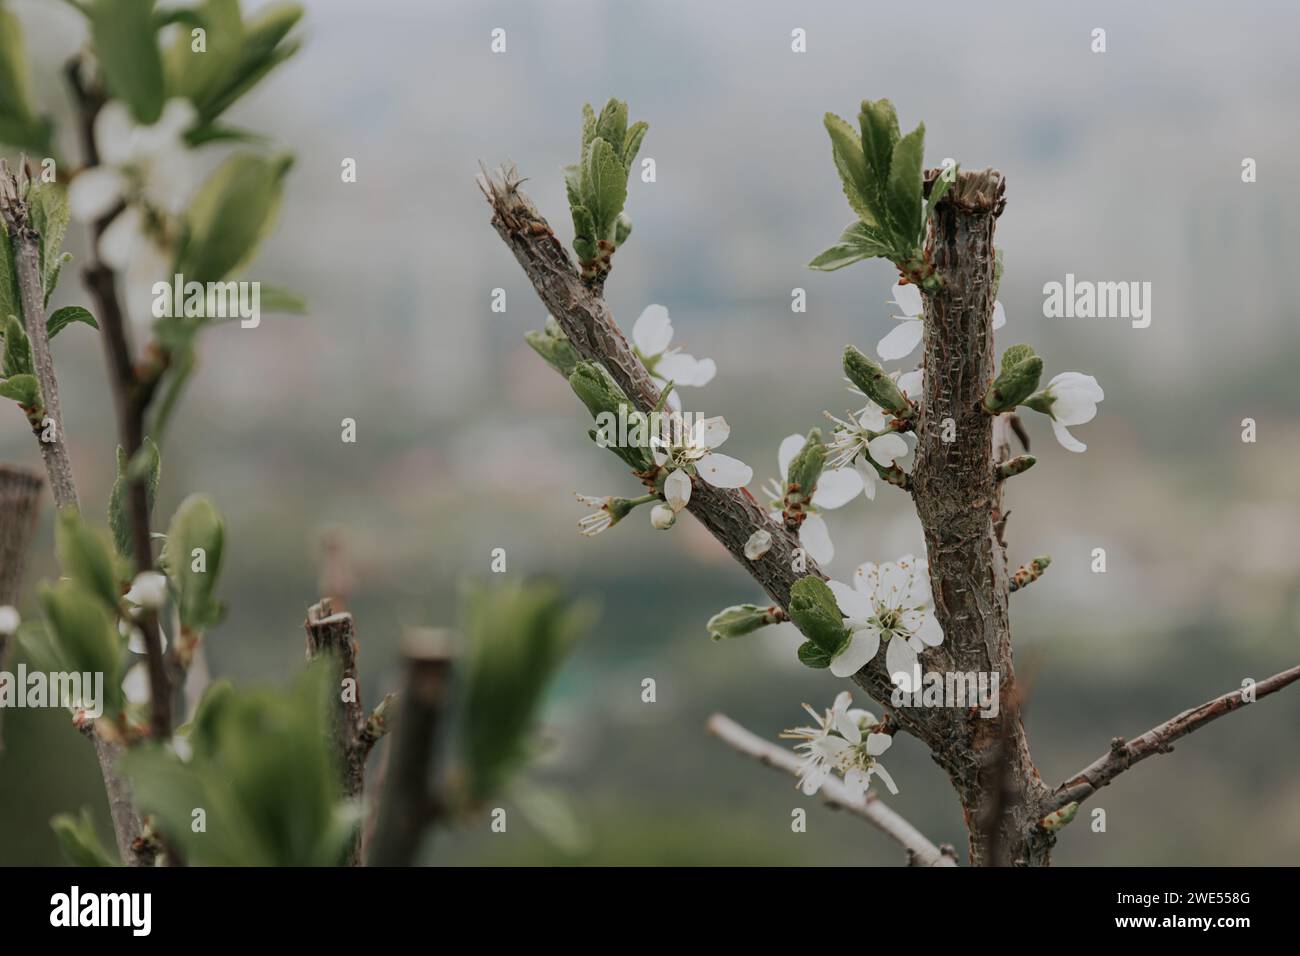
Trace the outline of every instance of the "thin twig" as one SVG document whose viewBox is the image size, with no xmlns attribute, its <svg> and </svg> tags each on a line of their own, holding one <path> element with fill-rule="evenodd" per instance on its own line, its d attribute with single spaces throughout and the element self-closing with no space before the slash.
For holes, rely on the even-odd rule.
<svg viewBox="0 0 1300 956">
<path fill-rule="evenodd" d="M 907 850 L 916 866 L 955 867 L 956 862 L 900 815 L 883 803 L 870 791 L 863 797 L 857 797 L 840 781 L 832 777 L 823 782 L 819 792 L 824 801 L 863 818 Z M 758 736 L 724 715 L 717 712 L 706 723 L 709 731 L 734 749 L 772 767 L 795 775 L 799 774 L 800 760 L 796 754 Z"/>
<path fill-rule="evenodd" d="M 1135 764 L 1155 754 L 1172 752 L 1174 741 L 1195 731 L 1220 717 L 1247 706 L 1244 688 L 1223 695 L 1180 713 L 1131 741 L 1115 738 L 1109 751 L 1056 788 L 1040 806 L 1040 818 L 1072 803 L 1082 802 Z M 1255 684 L 1253 690 L 1256 701 L 1280 690 L 1300 679 L 1300 664 Z"/>
</svg>

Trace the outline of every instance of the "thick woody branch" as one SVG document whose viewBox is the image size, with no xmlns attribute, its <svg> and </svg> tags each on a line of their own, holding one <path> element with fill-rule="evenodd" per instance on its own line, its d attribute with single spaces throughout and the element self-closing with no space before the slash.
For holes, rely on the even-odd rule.
<svg viewBox="0 0 1300 956">
<path fill-rule="evenodd" d="M 451 683 L 451 636 L 448 632 L 429 629 L 412 629 L 405 634 L 402 651 L 404 678 L 398 697 L 398 713 L 385 761 L 385 771 L 373 838 L 368 842 L 367 861 L 368 866 L 409 866 L 415 863 L 423 831 L 437 819 L 438 805 L 431 788 L 436 771 L 435 759 L 437 740 L 446 712 Z"/>
<path fill-rule="evenodd" d="M 956 867 L 954 859 L 931 842 L 903 817 L 880 801 L 873 791 L 868 791 L 864 797 L 853 795 L 841 781 L 832 777 L 823 782 L 819 794 L 827 804 L 850 812 L 864 819 L 908 851 L 910 862 L 918 866 Z M 706 724 L 709 731 L 737 751 L 752 757 L 769 766 L 797 776 L 801 762 L 796 754 L 764 739 L 722 714 L 714 714 Z"/>
<path fill-rule="evenodd" d="M 479 186 L 493 210 L 492 225 L 519 261 L 541 300 L 582 358 L 602 364 L 638 409 L 647 414 L 657 405 L 659 390 L 623 335 L 602 296 L 583 282 L 575 264 L 535 205 L 518 187 L 521 180 L 513 167 L 479 177 Z M 796 573 L 794 555 L 800 547 L 797 537 L 771 518 L 747 490 L 717 489 L 705 482 L 695 481 L 687 508 L 749 573 L 775 602 L 787 611 L 793 582 L 806 575 L 826 577 L 809 557 Z M 883 661 L 883 655 L 854 676 L 854 681 L 883 706 L 887 706 L 894 688 Z M 942 733 L 931 727 L 927 717 L 914 709 L 898 714 L 900 725 L 930 745 Z M 772 534 L 772 548 L 756 562 L 746 559 L 743 547 L 755 531 L 762 529 Z"/>
<path fill-rule="evenodd" d="M 29 547 L 34 535 L 44 481 L 36 472 L 0 464 L 0 606 L 18 606 L 21 580 Z M 8 672 L 14 641 L 11 636 L 0 632 L 0 672 Z M 0 754 L 3 750 L 2 725 L 4 710 L 0 708 Z"/>
<path fill-rule="evenodd" d="M 1179 714 L 1130 741 L 1118 737 L 1113 740 L 1109 751 L 1059 786 L 1039 806 L 1040 818 L 1073 803 L 1082 802 L 1135 764 L 1155 754 L 1172 752 L 1174 741 L 1195 731 L 1224 715 L 1237 711 L 1250 703 L 1244 698 L 1248 690 L 1244 688 L 1215 698 Z M 1254 684 L 1253 693 L 1256 701 L 1286 687 L 1300 679 L 1299 665 Z"/>
</svg>

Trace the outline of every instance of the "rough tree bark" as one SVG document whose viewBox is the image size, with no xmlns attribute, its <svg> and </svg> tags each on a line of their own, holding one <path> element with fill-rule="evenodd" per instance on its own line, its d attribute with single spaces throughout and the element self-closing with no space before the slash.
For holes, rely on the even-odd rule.
<svg viewBox="0 0 1300 956">
<path fill-rule="evenodd" d="M 961 172 L 934 211 L 927 251 L 942 283 L 936 291 L 925 293 L 924 392 L 916 432 L 918 443 L 911 489 L 925 536 L 936 614 L 945 634 L 943 645 L 929 652 L 928 670 L 998 673 L 1002 720 L 986 719 L 974 711 L 952 712 L 953 733 L 933 755 L 949 776 L 961 800 L 970 836 L 970 863 L 1046 864 L 1050 841 L 1030 839 L 1034 820 L 1025 819 L 1046 790 L 1032 761 L 1019 714 L 1008 613 L 1009 578 L 996 524 L 1000 515 L 1000 492 L 995 472 L 993 418 L 982 409 L 982 400 L 995 375 L 992 318 L 995 295 L 994 225 L 1005 204 L 1003 180 L 997 171 Z M 1000 848 L 1003 859 L 990 859 L 992 842 Z M 997 820 L 988 818 L 1000 806 Z"/>
</svg>

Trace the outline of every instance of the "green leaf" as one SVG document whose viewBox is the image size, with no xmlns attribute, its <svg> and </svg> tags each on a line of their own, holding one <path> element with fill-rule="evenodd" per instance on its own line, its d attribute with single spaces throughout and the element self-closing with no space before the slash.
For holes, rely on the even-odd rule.
<svg viewBox="0 0 1300 956">
<path fill-rule="evenodd" d="M 142 125 L 152 125 L 160 118 L 165 97 L 165 87 L 162 61 L 158 46 L 154 13 L 154 0 L 92 0 L 88 9 L 92 37 L 96 54 L 110 93 L 127 104 L 135 120 Z"/>
<path fill-rule="evenodd" d="M 48 120 L 35 116 L 30 105 L 29 70 L 20 21 L 13 12 L 0 5 L 0 142 L 43 155 L 49 152 L 51 128 Z"/>
<path fill-rule="evenodd" d="M 824 581 L 813 575 L 808 575 L 795 582 L 791 589 L 789 612 L 791 619 L 809 641 L 829 658 L 835 655 L 848 640 L 849 632 L 843 623 L 843 617 L 831 591 Z"/>
<path fill-rule="evenodd" d="M 616 428 L 619 421 L 627 421 L 630 433 L 637 412 L 626 395 L 604 367 L 596 363 L 584 361 L 577 364 L 569 377 L 570 385 L 600 426 L 612 425 Z M 649 437 L 647 432 L 646 439 L 647 445 L 638 446 L 617 444 L 618 434 L 606 435 L 607 447 L 635 471 L 644 471 L 650 466 L 652 459 L 647 449 Z M 598 433 L 592 432 L 593 441 L 601 443 Z"/>
<path fill-rule="evenodd" d="M 108 511 L 108 520 L 117 553 L 125 558 L 133 556 L 133 537 L 128 498 L 131 466 L 123 449 L 119 446 L 116 453 L 117 473 L 111 493 Z M 148 507 L 152 514 L 160 478 L 160 456 L 156 443 L 146 436 L 137 454 L 142 460 L 141 469 L 147 468 L 148 477 L 146 487 Z"/>
<path fill-rule="evenodd" d="M 1001 360 L 1001 371 L 1005 372 L 1036 354 L 1033 347 L 1027 344 L 1015 344 L 1006 349 Z"/>
<path fill-rule="evenodd" d="M 628 129 L 622 152 L 623 165 L 630 170 L 640 149 L 641 144 L 648 129 L 648 123 L 639 120 Z"/>
<path fill-rule="evenodd" d="M 844 193 L 851 207 L 867 225 L 878 229 L 883 221 L 883 210 L 877 200 L 881 190 L 873 179 L 864 158 L 862 145 L 849 124 L 838 116 L 829 112 L 824 115 L 824 124 L 830 136 L 835 166 L 840 176 Z"/>
<path fill-rule="evenodd" d="M 64 856 L 70 865 L 81 867 L 110 867 L 118 865 L 103 846 L 96 832 L 89 809 L 84 807 L 78 816 L 67 814 L 58 814 L 51 819 L 50 824 Z"/>
<path fill-rule="evenodd" d="M 1008 367 L 1004 367 L 986 394 L 983 402 L 985 410 L 993 414 L 1014 409 L 1032 395 L 1038 387 L 1043 367 L 1043 360 L 1035 355 L 1031 355 Z"/>
<path fill-rule="evenodd" d="M 19 374 L 0 381 L 0 397 L 11 399 L 20 405 L 29 408 L 37 408 L 41 403 L 39 383 L 35 376 L 30 374 Z"/>
<path fill-rule="evenodd" d="M 863 260 L 876 257 L 890 257 L 891 250 L 886 239 L 874 228 L 859 220 L 846 227 L 837 244 L 824 251 L 809 263 L 809 267 L 822 271 L 833 271 Z"/>
<path fill-rule="evenodd" d="M 55 545 L 57 558 L 66 578 L 80 586 L 85 592 L 98 598 L 110 612 L 116 613 L 122 592 L 115 569 L 110 547 L 105 537 L 85 524 L 76 510 L 68 509 L 58 515 L 55 530 Z"/>
<path fill-rule="evenodd" d="M 598 136 L 591 144 L 582 180 L 583 194 L 586 206 L 591 210 L 595 230 L 594 239 L 613 241 L 616 221 L 624 206 L 627 194 L 627 172 L 613 147 L 609 142 Z"/>
<path fill-rule="evenodd" d="M 887 199 L 890 218 L 897 227 L 899 240 L 910 248 L 920 244 L 923 225 L 922 214 L 924 123 L 895 143 L 891 160 L 888 182 Z"/>
<path fill-rule="evenodd" d="M 194 493 L 183 501 L 174 515 L 168 532 L 167 551 L 168 573 L 179 591 L 178 610 L 182 627 L 197 632 L 206 631 L 220 620 L 222 605 L 213 597 L 220 570 L 224 538 L 224 522 L 209 497 Z"/>
<path fill-rule="evenodd" d="M 573 372 L 580 360 L 579 355 L 553 318 L 549 317 L 544 331 L 531 330 L 525 333 L 525 340 L 551 367 L 555 369 L 567 379 Z"/>
<path fill-rule="evenodd" d="M 932 184 L 930 193 L 926 205 L 926 217 L 927 221 L 933 214 L 933 210 L 951 187 L 959 170 L 955 166 L 951 173 L 953 179 L 948 179 L 948 170 L 943 170 Z"/>
<path fill-rule="evenodd" d="M 2 324 L 4 345 L 3 360 L 0 364 L 5 377 L 20 375 L 30 375 L 34 373 L 33 362 L 29 341 L 24 328 L 16 316 L 8 315 Z"/>
<path fill-rule="evenodd" d="M 6 228 L 0 225 L 0 318 L 12 315 L 22 317 L 23 313 L 14 264 L 14 256 Z"/>
<path fill-rule="evenodd" d="M 165 837 L 192 864 L 207 866 L 338 866 L 355 836 L 359 808 L 341 799 L 339 775 L 328 735 L 320 731 L 330 721 L 337 690 L 326 662 L 317 662 L 288 690 L 235 691 L 227 682 L 215 683 L 201 701 L 189 733 L 192 755 L 187 763 L 160 745 L 147 743 L 131 748 L 122 759 L 121 766 L 132 783 L 139 809 L 152 815 Z M 191 823 L 195 806 L 206 810 L 207 832 L 194 833 Z"/>
<path fill-rule="evenodd" d="M 611 98 L 604 107 L 596 123 L 595 137 L 606 141 L 617 155 L 622 155 L 627 134 L 628 108 L 626 102 Z"/>
<path fill-rule="evenodd" d="M 597 117 L 590 103 L 588 103 L 583 106 L 583 119 L 580 148 L 580 162 L 585 162 L 588 149 L 596 134 Z"/>
<path fill-rule="evenodd" d="M 286 154 L 270 158 L 243 152 L 232 156 L 218 168 L 197 193 L 186 214 L 187 233 L 176 268 L 189 281 L 208 282 L 221 280 L 251 260 L 261 240 L 272 228 L 279 208 L 284 177 L 294 160 Z"/>
<path fill-rule="evenodd" d="M 296 293 L 283 288 L 261 284 L 259 295 L 259 306 L 262 312 L 299 315 L 308 313 L 310 307 L 306 299 Z"/>
<path fill-rule="evenodd" d="M 742 604 L 727 608 L 713 615 L 706 624 L 706 628 L 711 638 L 715 641 L 744 636 L 776 622 L 772 615 L 772 607 L 752 604 Z"/>
<path fill-rule="evenodd" d="M 809 639 L 801 644 L 797 650 L 798 660 L 809 668 L 822 669 L 829 668 L 832 659 L 831 655 Z"/>
<path fill-rule="evenodd" d="M 887 98 L 876 101 L 862 100 L 859 116 L 859 124 L 864 161 L 877 191 L 877 202 L 883 213 L 886 206 L 885 198 L 886 186 L 890 178 L 895 146 L 899 140 L 899 125 L 894 107 Z"/>
<path fill-rule="evenodd" d="M 58 656 L 61 671 L 82 673 L 103 674 L 103 706 L 105 715 L 116 715 L 122 708 L 122 645 L 115 625 L 116 617 L 107 610 L 102 601 L 72 581 L 62 581 L 55 585 L 42 587 L 41 602 L 48 628 L 50 646 Z"/>
<path fill-rule="evenodd" d="M 64 188 L 52 184 L 37 184 L 29 192 L 29 203 L 32 226 L 39 232 L 41 239 L 41 270 L 46 303 L 53 290 L 63 261 L 62 247 L 70 219 L 70 213 Z"/>
<path fill-rule="evenodd" d="M 538 582 L 496 587 L 474 587 L 466 595 L 463 614 L 468 650 L 465 685 L 465 715 L 461 725 L 461 754 L 464 761 L 468 796 L 478 803 L 498 793 L 533 750 L 532 734 L 548 687 L 567 656 L 592 620 L 589 608 L 568 602 L 552 586 Z"/>
<path fill-rule="evenodd" d="M 75 322 L 81 322 L 97 330 L 99 327 L 93 315 L 85 308 L 78 306 L 69 306 L 60 309 L 51 314 L 47 320 L 47 335 L 51 340 L 61 331 L 69 325 Z"/>
</svg>

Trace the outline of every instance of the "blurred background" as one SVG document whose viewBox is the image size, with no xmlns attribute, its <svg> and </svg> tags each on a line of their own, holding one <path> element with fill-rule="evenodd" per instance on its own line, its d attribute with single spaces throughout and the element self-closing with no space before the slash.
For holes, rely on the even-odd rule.
<svg viewBox="0 0 1300 956">
<path fill-rule="evenodd" d="M 230 123 L 266 131 L 297 154 L 278 228 L 247 275 L 305 293 L 312 314 L 214 330 L 200 342 L 201 366 L 164 447 L 159 520 L 193 489 L 210 492 L 228 519 L 224 622 L 207 637 L 212 670 L 242 683 L 285 684 L 302 664 L 304 609 L 317 598 L 323 541 L 347 555 L 367 705 L 396 685 L 396 647 L 403 627 L 454 622 L 458 581 L 488 576 L 491 549 L 506 548 L 509 576 L 544 574 L 601 605 L 600 620 L 561 674 L 546 715 L 553 747 L 523 782 L 566 799 L 579 829 L 557 845 L 516 816 L 505 836 L 480 825 L 428 845 L 424 862 L 470 864 L 899 864 L 900 851 L 865 824 L 798 794 L 791 779 L 736 754 L 704 732 L 707 716 L 721 710 L 767 738 L 801 722 L 801 701 L 823 709 L 844 684 L 795 662 L 796 635 L 778 628 L 723 645 L 708 641 L 703 622 L 720 607 L 762 598 L 744 571 L 692 521 L 655 533 L 641 512 L 593 541 L 577 536 L 574 494 L 635 494 L 636 482 L 584 435 L 590 419 L 566 386 L 522 341 L 546 319 L 473 182 L 479 165 L 513 160 L 565 245 L 572 238 L 559 168 L 577 159 L 581 104 L 617 96 L 651 126 L 640 155 L 656 159 L 657 182 L 632 177 L 627 208 L 636 232 L 618 257 L 606 294 L 625 331 L 648 303 L 666 305 L 687 351 L 718 360 L 716 381 L 687 395 L 687 406 L 731 423 L 728 451 L 754 466 L 756 486 L 776 475 L 779 440 L 848 407 L 837 356 L 848 341 L 869 350 L 889 328 L 891 268 L 880 260 L 828 275 L 804 268 L 852 219 L 833 168 L 821 114 L 855 115 L 861 98 L 891 97 L 905 129 L 926 122 L 927 159 L 1002 170 L 1009 200 L 996 235 L 1007 265 L 1000 292 L 1009 320 L 998 343 L 1033 342 L 1051 374 L 1073 369 L 1095 374 L 1107 392 L 1095 422 L 1075 429 L 1087 453 L 1059 449 L 1041 415 L 1027 418 L 1040 464 L 1010 487 L 1012 564 L 1049 552 L 1052 569 L 1012 603 L 1018 668 L 1034 692 L 1025 719 L 1037 764 L 1049 784 L 1175 712 L 1300 659 L 1300 403 L 1295 170 L 1298 8 L 1283 2 L 1089 5 L 1087 13 L 1035 2 L 926 4 L 923 16 L 880 3 L 613 4 L 310 0 L 301 53 L 231 111 Z M 1076 821 L 1054 852 L 1057 864 L 1285 864 L 1300 861 L 1300 692 L 1289 691 L 1204 730 L 1087 803 L 1108 811 L 1104 834 Z M 0 765 L 0 863 L 58 863 L 49 816 L 87 805 L 112 843 L 93 752 L 58 711 L 10 711 Z M 66 429 L 86 511 L 99 515 L 110 494 L 115 436 L 100 346 L 93 331 L 76 326 L 57 341 Z M 919 526 L 903 493 L 888 488 L 833 513 L 834 575 L 921 548 Z M 59 117 L 64 154 L 75 155 L 60 67 L 82 40 L 80 16 L 60 3 L 13 0 L 28 37 L 39 107 Z M 902 792 L 889 800 L 935 841 L 965 844 L 959 806 L 920 744 L 901 735 L 886 761 Z M 1152 282 L 1153 323 L 1142 331 L 1121 319 L 1044 319 L 1042 286 L 1070 272 L 1081 279 Z M 15 410 L 0 425 L 0 460 L 40 466 L 27 426 Z M 24 586 L 30 612 L 38 580 L 56 575 L 49 506 Z M 87 303 L 76 281 L 64 281 L 55 305 Z M 808 833 L 791 833 L 790 811 L 808 808 Z M 357 443 L 339 441 L 342 418 L 357 419 Z M 357 160 L 357 183 L 339 181 L 344 157 Z M 1107 549 L 1107 573 L 1090 572 L 1094 547 Z M 1093 28 L 1106 28 L 1107 53 L 1090 52 Z M 1242 158 L 1257 160 L 1258 182 L 1241 182 Z M 791 29 L 806 30 L 807 53 L 791 53 Z M 807 290 L 807 313 L 791 313 L 793 288 Z M 657 703 L 641 703 L 644 677 L 657 680 Z M 506 29 L 507 53 L 489 51 L 495 27 Z M 1258 422 L 1258 442 L 1241 442 L 1244 417 Z M 507 311 L 491 311 L 493 289 L 506 290 Z"/>
</svg>

